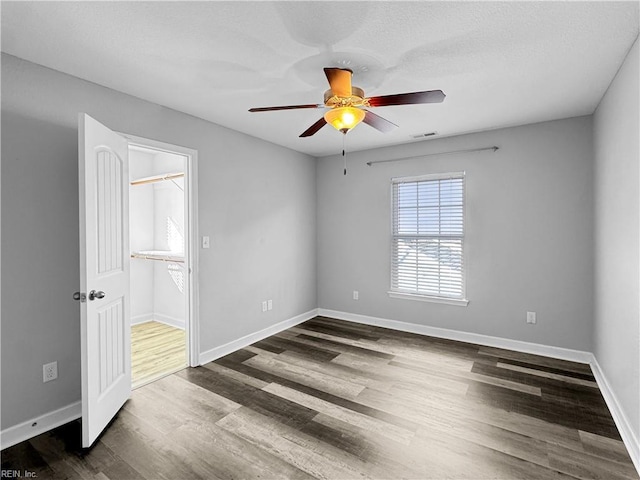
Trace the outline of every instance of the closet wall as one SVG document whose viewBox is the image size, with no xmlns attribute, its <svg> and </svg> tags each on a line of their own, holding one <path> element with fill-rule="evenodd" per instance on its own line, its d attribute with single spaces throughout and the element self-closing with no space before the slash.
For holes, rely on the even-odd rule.
<svg viewBox="0 0 640 480">
<path fill-rule="evenodd" d="M 130 226 L 131 248 L 134 257 L 131 261 L 131 323 L 135 324 L 153 320 L 184 328 L 185 324 L 185 301 L 184 262 L 159 260 L 158 258 L 184 258 L 185 213 L 184 192 L 184 177 L 130 186 Z M 130 152 L 130 177 L 131 181 L 165 174 L 185 171 L 185 158 L 177 155 L 133 149 Z"/>
</svg>

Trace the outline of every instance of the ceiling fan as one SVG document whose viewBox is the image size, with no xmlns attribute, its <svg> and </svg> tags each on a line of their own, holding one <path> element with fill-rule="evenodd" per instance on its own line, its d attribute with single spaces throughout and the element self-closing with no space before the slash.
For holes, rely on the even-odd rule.
<svg viewBox="0 0 640 480">
<path fill-rule="evenodd" d="M 329 108 L 325 115 L 302 133 L 299 137 L 309 137 L 318 132 L 327 122 L 344 134 L 361 122 L 363 122 L 380 131 L 386 133 L 398 128 L 397 125 L 366 109 L 365 107 L 374 107 L 415 104 L 440 103 L 444 100 L 445 94 L 440 90 L 423 91 L 370 97 L 366 97 L 362 89 L 351 84 L 353 72 L 349 69 L 343 68 L 333 68 L 325 67 L 324 71 L 330 86 L 329 90 L 324 93 L 324 104 L 312 104 L 251 108 L 248 112 L 257 112 L 312 108 Z"/>
</svg>

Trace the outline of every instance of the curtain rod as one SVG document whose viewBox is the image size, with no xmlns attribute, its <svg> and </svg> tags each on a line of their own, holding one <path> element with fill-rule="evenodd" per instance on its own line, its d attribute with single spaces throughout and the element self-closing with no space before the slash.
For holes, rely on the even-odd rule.
<svg viewBox="0 0 640 480">
<path fill-rule="evenodd" d="M 365 163 L 369 166 L 372 166 L 374 164 L 392 162 L 408 160 L 421 158 L 431 156 L 452 154 L 459 153 L 476 152 L 490 150 L 494 152 L 500 148 L 497 146 L 492 146 L 490 147 L 486 147 L 470 149 L 444 152 L 434 153 L 402 158 L 373 161 Z"/>
</svg>

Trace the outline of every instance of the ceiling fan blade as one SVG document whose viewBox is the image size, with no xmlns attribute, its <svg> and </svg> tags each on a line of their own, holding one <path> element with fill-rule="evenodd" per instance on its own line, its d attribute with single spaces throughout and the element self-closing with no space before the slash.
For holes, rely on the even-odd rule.
<svg viewBox="0 0 640 480">
<path fill-rule="evenodd" d="M 414 104 L 441 103 L 446 96 L 441 90 L 433 90 L 431 91 L 427 91 L 406 93 L 372 97 L 368 99 L 370 107 Z"/>
<path fill-rule="evenodd" d="M 345 97 L 351 96 L 352 92 L 352 87 L 351 83 L 352 75 L 352 71 L 348 69 L 334 68 L 325 67 L 324 71 L 332 91 L 334 95 Z"/>
<path fill-rule="evenodd" d="M 310 127 L 301 134 L 300 133 L 299 137 L 308 137 L 313 135 L 317 132 L 327 123 L 323 116 L 321 118 Z"/>
<path fill-rule="evenodd" d="M 286 110 L 295 109 L 316 108 L 320 108 L 324 107 L 324 104 L 308 104 L 306 105 L 293 105 L 285 106 L 263 107 L 253 108 L 249 109 L 249 112 L 262 112 L 267 111 Z"/>
<path fill-rule="evenodd" d="M 396 129 L 399 126 L 374 113 L 365 109 L 365 116 L 363 122 L 384 133 L 387 133 Z"/>
</svg>

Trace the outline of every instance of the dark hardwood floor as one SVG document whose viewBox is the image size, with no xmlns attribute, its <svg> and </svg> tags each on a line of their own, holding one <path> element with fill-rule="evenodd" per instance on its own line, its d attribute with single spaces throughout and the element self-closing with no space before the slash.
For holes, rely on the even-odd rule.
<svg viewBox="0 0 640 480">
<path fill-rule="evenodd" d="M 79 420 L 2 451 L 2 469 L 33 472 L 40 479 L 241 479 L 245 478 L 396 479 L 639 479 L 588 365 L 388 330 L 319 317 L 203 366 L 184 370 L 138 389 L 91 450 L 81 450 Z"/>
</svg>

